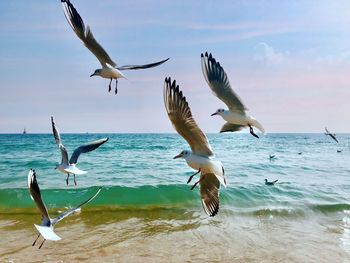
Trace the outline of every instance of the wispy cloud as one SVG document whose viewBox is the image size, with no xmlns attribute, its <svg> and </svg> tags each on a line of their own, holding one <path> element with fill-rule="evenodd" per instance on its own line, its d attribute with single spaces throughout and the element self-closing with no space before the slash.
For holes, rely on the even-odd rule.
<svg viewBox="0 0 350 263">
<path fill-rule="evenodd" d="M 261 62 L 269 64 L 279 64 L 283 63 L 287 61 L 288 53 L 288 52 L 283 53 L 281 52 L 276 51 L 273 47 L 264 42 L 260 42 L 260 43 L 256 45 L 253 57 L 255 61 Z"/>
</svg>

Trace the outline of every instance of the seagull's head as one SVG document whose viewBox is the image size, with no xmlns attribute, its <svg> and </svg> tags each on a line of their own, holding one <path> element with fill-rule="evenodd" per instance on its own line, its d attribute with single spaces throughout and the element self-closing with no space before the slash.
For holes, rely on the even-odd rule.
<svg viewBox="0 0 350 263">
<path fill-rule="evenodd" d="M 265 183 L 269 181 L 266 179 L 264 179 Z"/>
<path fill-rule="evenodd" d="M 210 115 L 212 116 L 217 115 L 223 116 L 222 115 L 224 114 L 225 110 L 221 108 L 219 109 L 214 113 Z"/>
<path fill-rule="evenodd" d="M 103 70 L 99 69 L 96 69 L 93 74 L 90 75 L 90 77 L 97 76 L 101 76 L 101 71 Z"/>
<path fill-rule="evenodd" d="M 190 151 L 184 150 L 179 154 L 177 155 L 172 159 L 182 158 L 186 158 L 187 157 L 192 153 Z"/>
</svg>

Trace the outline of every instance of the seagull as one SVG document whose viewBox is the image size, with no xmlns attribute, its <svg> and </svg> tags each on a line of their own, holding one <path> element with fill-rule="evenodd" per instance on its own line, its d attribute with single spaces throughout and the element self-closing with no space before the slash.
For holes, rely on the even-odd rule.
<svg viewBox="0 0 350 263">
<path fill-rule="evenodd" d="M 265 181 L 265 185 L 274 185 L 278 180 L 273 181 L 269 182 L 266 178 Z"/>
<path fill-rule="evenodd" d="M 226 187 L 227 185 L 223 166 L 220 161 L 216 161 L 211 158 L 214 154 L 206 136 L 197 125 L 192 116 L 190 108 L 187 102 L 175 80 L 171 84 L 171 77 L 165 79 L 164 88 L 164 101 L 166 110 L 169 118 L 174 128 L 188 143 L 190 145 L 191 151 L 185 150 L 173 158 L 184 158 L 190 167 L 198 172 L 192 174 L 186 183 L 190 183 L 194 175 L 201 173 L 200 178 L 192 187 L 191 191 L 200 183 L 200 192 L 203 208 L 207 215 L 214 216 L 218 213 L 219 207 L 219 193 L 220 183 Z"/>
<path fill-rule="evenodd" d="M 99 77 L 110 79 L 108 92 L 112 91 L 111 90 L 111 84 L 113 79 L 115 79 L 115 95 L 118 91 L 117 86 L 119 78 L 126 78 L 122 71 L 125 70 L 132 70 L 145 69 L 158 66 L 169 60 L 169 58 L 161 61 L 149 64 L 141 65 L 133 65 L 117 66 L 116 62 L 110 58 L 108 54 L 100 44 L 96 41 L 90 28 L 88 25 L 86 27 L 83 20 L 73 5 L 69 0 L 61 0 L 63 7 L 65 16 L 69 24 L 77 35 L 88 49 L 94 54 L 99 61 L 102 66 L 100 69 L 96 69 L 90 77 L 95 76 L 101 76 Z"/>
<path fill-rule="evenodd" d="M 36 229 L 37 229 L 39 233 L 32 245 L 33 246 L 35 245 L 40 236 L 42 236 L 43 240 L 39 247 L 40 250 L 45 240 L 57 241 L 61 239 L 54 231 L 54 225 L 66 217 L 80 210 L 81 207 L 86 204 L 93 200 L 100 192 L 102 188 L 99 188 L 97 192 L 91 197 L 79 205 L 60 214 L 55 218 L 51 219 L 49 215 L 46 207 L 41 197 L 40 189 L 36 179 L 36 173 L 34 169 L 30 169 L 28 176 L 28 186 L 30 195 L 32 199 L 36 204 L 42 215 L 42 221 L 40 226 L 35 224 L 34 225 Z"/>
<path fill-rule="evenodd" d="M 62 172 L 67 174 L 66 183 L 68 186 L 68 181 L 70 174 L 73 174 L 74 178 L 74 184 L 77 185 L 75 175 L 80 175 L 85 174 L 88 172 L 78 169 L 76 166 L 78 159 L 81 153 L 86 153 L 92 151 L 96 149 L 103 144 L 108 141 L 109 138 L 105 138 L 94 141 L 87 144 L 79 147 L 75 149 L 69 161 L 68 160 L 68 153 L 67 151 L 62 143 L 61 138 L 59 132 L 56 127 L 53 117 L 51 117 L 51 121 L 52 125 L 53 133 L 55 140 L 59 147 L 62 156 L 61 163 L 57 166 L 55 168 Z"/>
<path fill-rule="evenodd" d="M 227 110 L 220 108 L 210 116 L 218 115 L 222 117 L 226 122 L 221 129 L 220 132 L 233 132 L 238 131 L 248 126 L 251 134 L 258 139 L 260 137 L 254 133 L 253 126 L 257 128 L 265 135 L 265 131 L 262 125 L 254 118 L 246 113 L 247 109 L 240 98 L 233 90 L 230 85 L 228 78 L 225 72 L 218 61 L 217 63 L 214 57 L 213 59 L 211 52 L 209 55 L 206 51 L 205 55 L 201 54 L 201 64 L 204 77 L 215 96 L 216 96 L 221 100 L 228 106 L 229 110 Z"/>
<path fill-rule="evenodd" d="M 327 136 L 328 135 L 329 136 L 338 143 L 339 143 L 336 137 L 336 134 L 334 134 L 330 133 L 328 129 L 327 128 L 326 126 L 325 129 L 325 133 L 323 133 Z"/>
<path fill-rule="evenodd" d="M 269 157 L 270 161 L 275 159 L 276 155 L 274 155 L 270 154 Z"/>
</svg>

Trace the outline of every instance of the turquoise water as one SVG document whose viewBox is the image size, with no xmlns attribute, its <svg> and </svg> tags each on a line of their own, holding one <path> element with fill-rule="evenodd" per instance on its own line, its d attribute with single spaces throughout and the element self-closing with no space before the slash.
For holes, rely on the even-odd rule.
<svg viewBox="0 0 350 263">
<path fill-rule="evenodd" d="M 33 167 L 37 173 L 37 178 L 45 202 L 49 208 L 73 206 L 91 195 L 100 186 L 104 187 L 101 193 L 89 206 L 96 209 L 107 206 L 117 209 L 170 208 L 202 212 L 198 189 L 190 192 L 190 186 L 186 184 L 188 178 L 193 172 L 182 159 L 173 160 L 172 157 L 188 147 L 185 141 L 176 134 L 62 134 L 62 140 L 70 154 L 76 147 L 89 141 L 104 137 L 110 137 L 108 142 L 95 151 L 80 156 L 78 167 L 89 172 L 85 175 L 77 176 L 77 188 L 71 180 L 68 187 L 65 182 L 66 176 L 53 169 L 60 160 L 60 153 L 52 134 L 1 134 L 0 139 L 0 212 L 7 213 L 12 209 L 31 208 L 36 207 L 29 197 L 26 183 L 28 170 Z M 350 209 L 349 201 L 350 197 L 350 134 L 338 134 L 339 144 L 334 143 L 330 138 L 322 134 L 269 134 L 258 140 L 247 134 L 209 134 L 208 137 L 217 158 L 223 162 L 228 181 L 228 188 L 220 190 L 220 214 L 264 215 L 301 216 L 312 213 L 335 213 Z M 264 178 L 271 180 L 279 179 L 278 183 L 274 187 L 264 186 Z M 269 161 L 269 154 L 276 154 L 276 160 Z"/>
<path fill-rule="evenodd" d="M 247 134 L 232 134 L 209 134 L 208 137 L 218 159 L 223 162 L 228 181 L 228 187 L 220 191 L 220 209 L 217 216 L 210 218 L 203 212 L 198 189 L 191 191 L 186 179 L 193 173 L 184 160 L 172 158 L 184 149 L 188 149 L 186 142 L 176 134 L 62 134 L 62 139 L 70 154 L 78 146 L 89 141 L 108 136 L 109 141 L 93 152 L 81 156 L 78 167 L 89 172 L 85 175 L 77 176 L 77 188 L 72 181 L 66 186 L 65 175 L 53 169 L 61 158 L 52 134 L 0 135 L 0 262 L 37 262 L 39 254 L 39 261 L 56 262 L 72 262 L 84 260 L 91 262 L 273 262 L 348 262 L 350 258 L 350 155 L 350 134 L 338 134 L 339 144 L 322 134 L 269 134 L 258 140 Z M 76 214 L 58 223 L 54 231 L 63 239 L 57 242 L 46 242 L 41 250 L 31 246 L 38 233 L 33 225 L 40 223 L 40 213 L 29 196 L 27 186 L 27 175 L 30 168 L 36 169 L 38 182 L 42 191 L 42 196 L 52 218 L 69 207 L 73 207 L 94 194 L 98 187 L 103 186 L 100 195 Z M 274 186 L 265 186 L 264 178 L 280 181 Z M 276 154 L 276 160 L 270 161 L 269 154 Z"/>
</svg>

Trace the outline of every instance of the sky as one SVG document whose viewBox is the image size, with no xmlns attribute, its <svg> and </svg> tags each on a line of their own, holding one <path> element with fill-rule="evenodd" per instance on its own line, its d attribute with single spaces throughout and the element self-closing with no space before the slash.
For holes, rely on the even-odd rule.
<svg viewBox="0 0 350 263">
<path fill-rule="evenodd" d="M 109 80 L 90 76 L 101 65 L 76 36 L 66 21 L 60 1 L 35 0 L 0 1 L 0 91 L 0 133 L 17 133 L 26 128 L 29 133 L 51 133 L 50 116 L 54 116 L 60 131 L 64 133 L 83 132 L 113 133 L 122 132 L 174 132 L 166 113 L 163 100 L 163 84 L 166 76 L 175 79 L 188 100 L 193 116 L 204 132 L 217 133 L 225 122 L 219 116 L 209 116 L 219 108 L 225 108 L 224 104 L 212 94 L 202 74 L 200 58 L 201 52 L 211 52 L 227 73 L 232 87 L 249 109 L 248 113 L 260 121 L 268 133 L 281 132 L 323 132 L 325 125 L 333 132 L 350 132 L 350 0 L 326 1 L 235 0 L 213 1 L 182 0 L 174 1 L 152 0 L 111 1 L 71 0 L 86 24 L 90 26 L 96 39 L 119 65 L 149 63 L 170 57 L 169 61 L 159 67 L 141 71 L 125 71 L 127 79 L 119 79 L 118 96 L 108 92 Z"/>
</svg>

